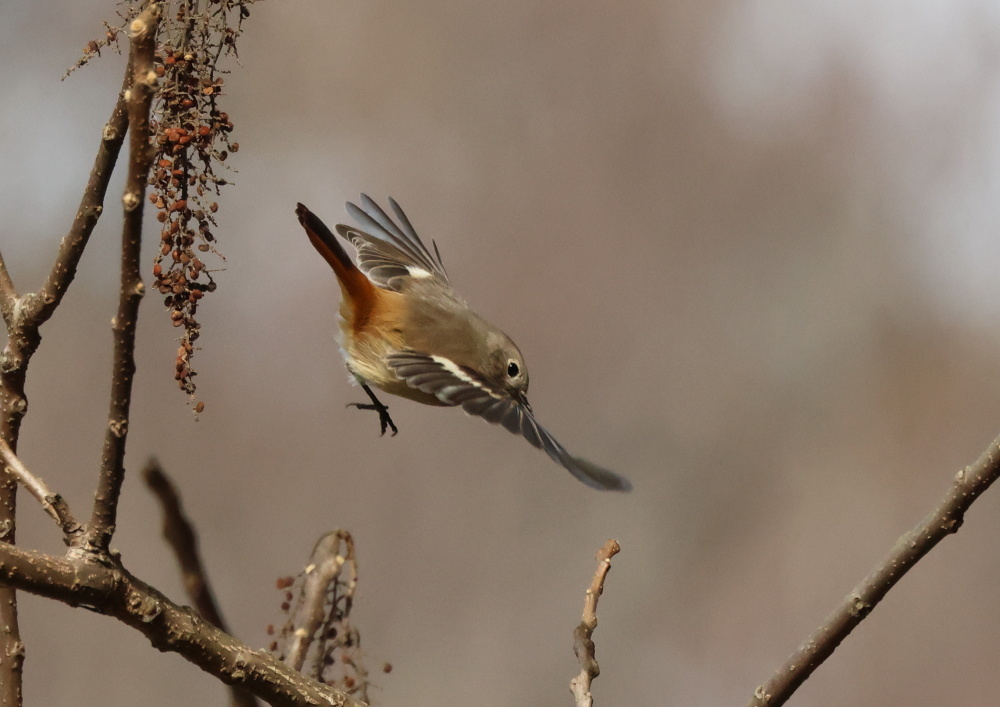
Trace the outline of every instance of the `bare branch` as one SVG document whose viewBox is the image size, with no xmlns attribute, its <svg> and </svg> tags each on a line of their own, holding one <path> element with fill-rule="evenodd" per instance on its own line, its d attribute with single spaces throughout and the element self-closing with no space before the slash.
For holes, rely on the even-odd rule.
<svg viewBox="0 0 1000 707">
<path fill-rule="evenodd" d="M 57 258 L 52 269 L 32 303 L 31 320 L 40 325 L 49 318 L 59 303 L 75 276 L 77 267 L 91 234 L 103 211 L 103 204 L 109 182 L 125 136 L 128 124 L 127 102 L 125 98 L 132 81 L 132 63 L 127 68 L 118 99 L 111 116 L 103 130 L 101 143 L 73 223 L 68 233 L 62 240 Z"/>
<path fill-rule="evenodd" d="M 171 547 L 180 566 L 185 589 L 193 605 L 204 618 L 219 629 L 229 632 L 210 587 L 198 547 L 197 534 L 183 511 L 180 498 L 173 484 L 155 459 L 151 459 L 143 471 L 143 478 L 160 503 L 164 513 L 163 532 L 165 538 Z M 235 707 L 256 707 L 257 701 L 253 695 L 234 685 L 231 688 L 231 704 Z"/>
<path fill-rule="evenodd" d="M 5 440 L 0 439 L 0 457 L 6 465 L 6 470 L 20 481 L 25 487 L 39 502 L 43 508 L 57 523 L 68 538 L 82 531 L 81 526 L 77 523 L 64 499 L 58 494 L 52 493 L 43 480 L 31 473 L 10 447 Z"/>
<path fill-rule="evenodd" d="M 116 105 L 102 132 L 102 139 L 74 220 L 68 233 L 63 239 L 54 265 L 38 293 L 32 293 L 23 298 L 24 310 L 20 318 L 13 317 L 14 305 L 18 297 L 6 266 L 0 253 L 0 303 L 5 321 L 10 329 L 18 323 L 23 326 L 38 327 L 50 318 L 75 276 L 78 263 L 102 212 L 106 191 L 128 127 L 127 105 L 124 96 L 132 81 L 132 66 L 128 64 Z"/>
<path fill-rule="evenodd" d="M 581 623 L 577 627 L 574 632 L 574 651 L 581 664 L 581 672 L 570 681 L 570 689 L 574 695 L 577 707 L 592 707 L 594 701 L 590 691 L 592 682 L 600 673 L 595 653 L 595 645 L 591 638 L 598 622 L 596 613 L 598 601 L 603 591 L 604 581 L 610 569 L 610 561 L 621 549 L 618 542 L 612 539 L 607 541 L 601 550 L 596 555 L 599 564 L 591 583 L 586 593 Z"/>
<path fill-rule="evenodd" d="M 758 687 L 749 703 L 750 707 L 776 707 L 785 703 L 798 688 L 834 651 L 837 647 L 915 564 L 948 535 L 957 532 L 964 520 L 965 513 L 971 505 L 1000 475 L 1000 437 L 997 437 L 974 464 L 959 471 L 950 488 L 935 508 L 915 527 L 900 538 L 883 561 L 859 584 L 827 618 L 821 627 L 810 636 L 766 684 Z"/>
<path fill-rule="evenodd" d="M 121 279 L 118 313 L 113 323 L 114 339 L 114 353 L 111 400 L 100 475 L 91 520 L 88 526 L 86 545 L 99 551 L 106 551 L 115 528 L 119 495 L 124 478 L 124 456 L 128 430 L 132 383 L 135 370 L 134 351 L 138 308 L 145 290 L 140 275 L 140 253 L 144 196 L 153 155 L 149 140 L 149 115 L 157 80 L 153 62 L 160 7 L 154 2 L 130 24 L 130 59 L 134 78 L 127 98 L 129 118 L 130 144 L 129 170 L 123 197 L 124 219 L 122 232 Z"/>
<path fill-rule="evenodd" d="M 28 363 L 40 344 L 39 327 L 51 316 L 74 276 L 77 264 L 101 211 L 104 195 L 127 128 L 124 99 L 121 95 L 103 132 L 101 144 L 74 224 L 61 246 L 59 256 L 41 292 L 18 297 L 12 281 L 0 255 L 0 306 L 7 328 L 7 342 L 0 359 L 0 436 L 12 451 L 16 451 L 21 423 L 28 407 L 24 387 Z M 0 661 L 0 702 L 7 705 L 21 705 L 21 677 L 24 649 L 19 633 L 15 590 L 0 586 L 0 655 L 10 658 Z M 0 540 L 13 543 L 15 539 L 16 497 L 17 484 L 12 476 L 0 479 Z M 131 81 L 131 73 L 127 69 L 124 86 Z"/>
<path fill-rule="evenodd" d="M 66 558 L 58 558 L 0 543 L 0 581 L 15 588 L 114 617 L 142 633 L 157 650 L 175 652 L 224 682 L 241 687 L 273 705 L 330 705 L 336 707 L 362 707 L 360 703 L 344 693 L 309 679 L 265 652 L 254 650 L 207 622 L 190 607 L 178 606 L 157 590 L 132 575 L 117 562 L 96 561 L 92 553 L 71 549 Z"/>
</svg>

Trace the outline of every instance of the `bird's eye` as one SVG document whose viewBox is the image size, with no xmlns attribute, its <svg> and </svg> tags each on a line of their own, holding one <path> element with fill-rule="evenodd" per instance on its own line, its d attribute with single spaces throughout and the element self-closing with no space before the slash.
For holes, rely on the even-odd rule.
<svg viewBox="0 0 1000 707">
<path fill-rule="evenodd" d="M 509 361 L 507 371 L 507 373 L 510 378 L 514 378 L 518 376 L 520 372 L 519 367 L 515 361 Z"/>
</svg>

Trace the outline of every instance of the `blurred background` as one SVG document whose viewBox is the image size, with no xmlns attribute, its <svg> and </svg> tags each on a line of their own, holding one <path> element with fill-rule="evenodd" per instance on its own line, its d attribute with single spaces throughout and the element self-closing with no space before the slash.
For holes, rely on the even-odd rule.
<svg viewBox="0 0 1000 707">
<path fill-rule="evenodd" d="M 224 104 L 236 125 L 235 185 L 220 198 L 220 290 L 203 301 L 198 421 L 172 379 L 177 334 L 156 296 L 143 303 L 126 481 L 115 543 L 130 570 L 186 604 L 173 559 L 161 538 L 159 510 L 137 474 L 154 454 L 179 486 L 197 528 L 215 590 L 235 633 L 254 647 L 267 645 L 266 624 L 282 621 L 275 578 L 300 571 L 320 533 L 343 526 L 356 536 L 361 580 L 355 613 L 381 705 L 571 705 L 568 681 L 578 670 L 571 644 L 597 550 L 610 536 L 622 543 L 599 609 L 597 705 L 742 705 L 902 535 L 931 509 L 961 467 L 973 461 L 1000 430 L 1000 226 L 1000 8 L 993 2 L 802 1 L 413 3 L 311 1 L 254 5 Z M 344 407 L 364 394 L 348 384 L 334 339 L 338 288 L 292 215 L 297 200 L 331 223 L 347 220 L 342 203 L 363 192 L 400 201 L 420 234 L 436 239 L 455 285 L 474 307 L 517 340 L 528 361 L 537 416 L 569 449 L 631 477 L 632 495 L 593 493 L 520 439 L 458 412 L 389 399 L 400 434 L 380 439 L 375 416 Z M 112 52 L 60 83 L 61 76 L 117 9 L 111 1 L 0 4 L 0 246 L 20 290 L 37 290 L 72 219 L 124 69 Z M 794 698 L 795 705 L 986 704 L 1000 700 L 996 655 L 1000 624 L 1000 491 L 975 504 L 963 528 L 916 567 Z M 106 417 L 120 217 L 118 176 L 77 277 L 28 371 L 30 407 L 19 448 L 24 461 L 84 515 L 91 501 Z M 134 631 L 110 619 L 21 594 L 27 705 L 223 704 L 224 687 L 174 654 L 161 655 Z M 56 527 L 23 493 L 18 540 L 27 547 L 62 552 Z"/>
</svg>

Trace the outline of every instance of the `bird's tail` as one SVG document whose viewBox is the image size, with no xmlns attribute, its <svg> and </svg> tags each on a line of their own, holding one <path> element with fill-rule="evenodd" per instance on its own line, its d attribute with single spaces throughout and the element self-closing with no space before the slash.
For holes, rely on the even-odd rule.
<svg viewBox="0 0 1000 707">
<path fill-rule="evenodd" d="M 353 311 L 355 328 L 366 322 L 376 296 L 375 286 L 353 262 L 331 230 L 303 204 L 297 203 L 296 213 L 312 244 L 330 265 L 335 272 L 346 300 L 350 302 Z"/>
</svg>

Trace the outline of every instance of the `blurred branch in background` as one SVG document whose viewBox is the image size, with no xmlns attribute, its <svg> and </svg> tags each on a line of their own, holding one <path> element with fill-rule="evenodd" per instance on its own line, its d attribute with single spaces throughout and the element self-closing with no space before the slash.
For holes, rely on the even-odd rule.
<svg viewBox="0 0 1000 707">
<path fill-rule="evenodd" d="M 143 478 L 147 486 L 157 498 L 163 510 L 163 534 L 174 553 L 180 567 L 185 589 L 194 606 L 205 619 L 224 632 L 230 632 L 223 618 L 213 593 L 199 552 L 197 534 L 183 510 L 180 497 L 174 485 L 155 459 L 150 459 L 143 471 Z M 255 707 L 258 703 L 254 696 L 236 686 L 231 686 L 231 704 L 235 707 Z"/>
<path fill-rule="evenodd" d="M 591 692 L 592 681 L 601 673 L 596 658 L 596 649 L 592 637 L 598 623 L 596 611 L 599 599 L 603 592 L 604 582 L 611 565 L 611 558 L 620 552 L 620 544 L 615 540 L 609 539 L 596 556 L 599 564 L 586 594 L 581 622 L 574 631 L 574 651 L 581 664 L 581 672 L 570 681 L 570 688 L 574 696 L 577 707 L 593 707 L 593 698 Z"/>
<path fill-rule="evenodd" d="M 1000 436 L 991 443 L 975 463 L 959 471 L 950 488 L 935 508 L 916 526 L 900 538 L 885 559 L 846 597 L 844 601 L 783 665 L 771 680 L 756 689 L 748 707 L 775 707 L 784 703 L 834 651 L 837 647 L 915 564 L 948 535 L 957 532 L 969 507 L 1000 475 Z"/>
<path fill-rule="evenodd" d="M 337 529 L 326 534 L 317 541 L 309 562 L 299 577 L 279 580 L 279 589 L 287 590 L 282 607 L 288 614 L 288 619 L 281 632 L 281 650 L 278 656 L 292 667 L 325 684 L 334 686 L 368 703 L 368 672 L 362 660 L 359 631 L 351 624 L 350 618 L 357 581 L 357 563 L 353 539 L 349 532 Z M 304 669 L 308 658 L 310 665 Z M 291 591 L 297 584 L 297 591 Z"/>
</svg>

